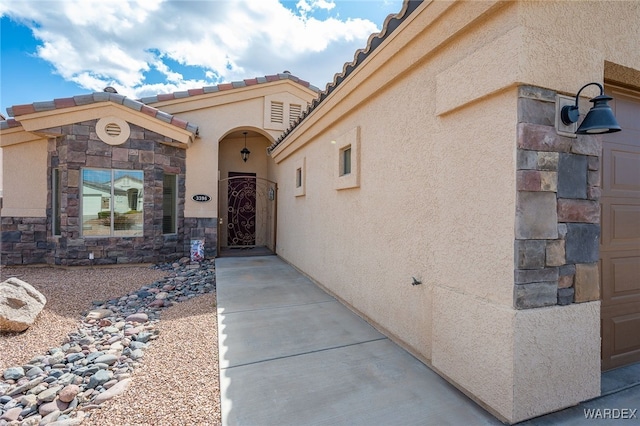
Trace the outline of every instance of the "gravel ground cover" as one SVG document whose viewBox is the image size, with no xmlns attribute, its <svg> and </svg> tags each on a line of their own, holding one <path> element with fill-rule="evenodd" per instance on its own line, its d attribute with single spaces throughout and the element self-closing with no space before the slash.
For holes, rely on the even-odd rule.
<svg viewBox="0 0 640 426">
<path fill-rule="evenodd" d="M 132 384 L 124 394 L 104 403 L 101 408 L 88 412 L 83 424 L 110 425 L 137 425 L 192 424 L 217 425 L 221 423 L 220 417 L 217 344 L 217 326 L 215 295 L 210 293 L 172 306 L 162 312 L 159 326 L 160 334 L 145 353 L 141 366 L 134 371 Z M 5 267 L 0 272 L 1 281 L 14 276 L 31 284 L 47 297 L 47 304 L 32 327 L 24 333 L 0 334 L 0 372 L 11 366 L 24 364 L 36 355 L 45 354 L 49 348 L 59 346 L 67 334 L 77 329 L 79 319 L 91 306 L 93 301 L 107 299 L 127 294 L 166 276 L 166 272 L 138 266 L 132 267 L 93 268 Z"/>
</svg>

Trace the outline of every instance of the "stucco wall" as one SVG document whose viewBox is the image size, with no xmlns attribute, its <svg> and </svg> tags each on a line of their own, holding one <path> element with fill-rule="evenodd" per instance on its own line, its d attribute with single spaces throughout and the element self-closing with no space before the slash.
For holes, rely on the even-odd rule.
<svg viewBox="0 0 640 426">
<path fill-rule="evenodd" d="M 529 85 L 572 95 L 589 81 L 603 82 L 605 61 L 640 70 L 638 21 L 640 4 L 631 2 L 504 2 L 425 2 L 316 109 L 273 151 L 280 188 L 278 223 L 278 253 L 346 302 L 506 422 L 517 422 L 599 395 L 599 302 L 523 310 L 514 307 L 514 255 L 516 195 L 516 148 L 519 117 L 518 87 Z M 356 188 L 336 190 L 335 173 L 339 163 L 337 146 L 355 127 L 360 129 L 359 183 Z M 302 164 L 305 170 L 304 196 L 295 187 L 295 172 Z M 422 285 L 411 286 L 414 276 Z"/>
<path fill-rule="evenodd" d="M 249 126 L 258 128 L 262 128 L 263 103 L 261 99 L 252 99 L 243 102 L 221 106 L 216 106 L 209 109 L 192 111 L 187 113 L 179 114 L 181 118 L 198 123 L 201 137 L 192 147 L 187 158 L 187 167 L 188 173 L 186 183 L 187 196 L 185 206 L 185 217 L 218 217 L 217 204 L 217 193 L 219 162 L 219 142 L 227 132 L 237 128 Z M 206 203 L 197 203 L 191 200 L 191 196 L 195 194 L 210 194 L 213 201 Z"/>
<path fill-rule="evenodd" d="M 450 287 L 496 303 L 511 306 L 513 278 L 513 142 L 508 123 L 514 119 L 516 99 L 512 94 L 505 94 L 484 103 L 484 107 L 493 109 L 505 121 L 489 123 L 482 116 L 482 109 L 468 109 L 457 116 L 439 120 L 412 111 L 412 106 L 421 102 L 421 90 L 411 84 L 383 94 L 373 102 L 370 109 L 355 114 L 280 165 L 278 180 L 281 190 L 279 201 L 279 238 L 277 252 L 397 338 L 426 360 L 430 359 L 432 286 Z M 331 141 L 355 125 L 361 126 L 360 188 L 334 190 L 334 172 L 338 165 L 335 148 Z M 296 164 L 302 156 L 306 157 L 306 196 L 293 196 Z M 413 278 L 423 281 L 423 285 L 412 286 Z M 417 84 L 424 76 L 417 72 L 414 77 Z M 444 136 L 445 127 L 451 130 Z"/>
<path fill-rule="evenodd" d="M 523 2 L 518 4 L 518 19 L 523 28 L 522 59 L 523 80 L 531 84 L 567 92 L 574 95 L 578 89 L 588 82 L 594 81 L 602 83 L 604 74 L 605 61 L 640 70 L 640 56 L 637 51 L 640 38 L 640 3 L 635 1 L 612 2 L 608 1 L 580 2 L 555 1 L 557 2 Z M 583 94 L 587 96 L 597 94 L 594 90 Z"/>
<path fill-rule="evenodd" d="M 517 311 L 444 288 L 435 288 L 434 296 L 433 368 L 460 387 L 466 394 L 505 421 L 516 422 L 566 407 L 597 396 L 593 389 L 600 389 L 599 333 L 593 331 L 599 329 L 600 303 L 595 302 Z"/>
<path fill-rule="evenodd" d="M 205 218 L 210 217 L 218 218 L 217 193 L 219 164 L 228 161 L 219 155 L 219 144 L 230 132 L 246 129 L 256 131 L 262 134 L 270 145 L 282 132 L 282 128 L 273 128 L 265 122 L 266 115 L 265 98 L 276 99 L 286 103 L 297 103 L 306 106 L 315 96 L 314 92 L 288 80 L 210 94 L 157 103 L 153 106 L 190 122 L 197 123 L 199 127 L 199 137 L 190 148 L 187 163 L 185 217 Z M 261 147 L 262 141 L 255 150 L 249 145 L 253 159 L 266 158 L 266 148 Z M 213 201 L 205 203 L 194 202 L 191 198 L 195 194 L 209 194 Z M 248 163 L 242 170 L 249 171 L 252 165 Z M 235 162 L 236 153 L 232 157 Z"/>
<path fill-rule="evenodd" d="M 9 216 L 22 217 L 46 217 L 47 197 L 47 139 L 3 147 L 3 171 L 4 179 L 2 215 L 5 217 Z"/>
<path fill-rule="evenodd" d="M 281 191 L 279 200 L 277 252 L 386 331 L 424 360 L 431 360 L 432 287 L 443 286 L 506 306 L 512 306 L 513 260 L 515 127 L 517 104 L 515 89 L 492 96 L 475 105 L 443 116 L 436 116 L 436 74 L 463 53 L 472 54 L 478 47 L 476 38 L 470 36 L 456 42 L 457 50 L 440 50 L 437 59 L 424 60 L 420 67 L 410 67 L 416 52 L 423 51 L 428 34 L 413 40 L 398 55 L 410 55 L 389 61 L 380 54 L 380 69 L 373 76 L 353 76 L 354 80 L 377 78 L 388 69 L 391 75 L 407 70 L 401 79 L 392 80 L 369 98 L 364 90 L 351 92 L 346 100 L 333 106 L 323 123 L 327 127 L 309 139 L 310 143 L 290 155 L 284 151 L 275 154 Z M 331 142 L 359 125 L 360 129 L 360 188 L 335 190 L 334 177 L 338 164 L 336 147 Z M 295 170 L 302 157 L 306 157 L 305 196 L 294 197 Z M 491 111 L 492 121 L 486 118 L 487 111 Z M 423 282 L 412 286 L 413 278 Z"/>
</svg>

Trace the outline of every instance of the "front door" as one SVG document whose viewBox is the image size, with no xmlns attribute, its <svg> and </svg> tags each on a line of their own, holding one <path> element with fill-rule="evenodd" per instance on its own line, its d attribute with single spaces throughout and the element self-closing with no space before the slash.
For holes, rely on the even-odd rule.
<svg viewBox="0 0 640 426">
<path fill-rule="evenodd" d="M 245 173 L 229 172 L 228 188 L 227 193 L 228 210 L 227 231 L 227 244 L 229 247 L 240 246 L 254 246 L 256 243 L 256 173 Z"/>
<path fill-rule="evenodd" d="M 609 87 L 606 92 L 614 97 L 612 108 L 621 127 L 621 132 L 603 135 L 603 147 L 601 161 L 602 184 L 601 207 L 601 231 L 600 261 L 602 302 L 601 308 L 602 362 L 602 370 L 608 370 L 640 361 L 640 93 Z"/>
</svg>

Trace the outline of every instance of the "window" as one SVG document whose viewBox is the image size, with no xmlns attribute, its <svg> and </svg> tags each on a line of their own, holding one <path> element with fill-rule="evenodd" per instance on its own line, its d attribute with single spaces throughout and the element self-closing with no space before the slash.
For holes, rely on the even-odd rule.
<svg viewBox="0 0 640 426">
<path fill-rule="evenodd" d="M 295 181 L 294 196 L 299 197 L 305 195 L 305 191 L 306 169 L 305 171 L 306 165 L 306 157 L 301 157 L 296 161 L 295 165 L 296 169 L 295 170 Z"/>
<path fill-rule="evenodd" d="M 52 208 L 53 216 L 52 231 L 53 235 L 57 236 L 61 235 L 61 195 L 60 174 L 60 170 L 57 168 L 53 169 L 52 182 Z"/>
<path fill-rule="evenodd" d="M 301 168 L 297 168 L 296 171 L 296 188 L 300 188 L 302 185 L 302 170 Z"/>
<path fill-rule="evenodd" d="M 335 182 L 334 186 L 336 190 L 341 190 L 360 187 L 360 147 L 361 143 L 360 138 L 360 127 L 357 126 L 331 141 L 335 148 L 335 167 Z"/>
<path fill-rule="evenodd" d="M 163 177 L 163 234 L 169 234 L 176 233 L 177 211 L 177 175 L 165 174 Z"/>
<path fill-rule="evenodd" d="M 340 157 L 340 176 L 347 175 L 351 173 L 351 145 L 350 145 L 341 150 Z"/>
<path fill-rule="evenodd" d="M 82 169 L 82 235 L 88 237 L 107 237 L 111 236 L 132 237 L 143 235 L 143 190 L 144 176 L 143 171 L 127 170 Z"/>
</svg>

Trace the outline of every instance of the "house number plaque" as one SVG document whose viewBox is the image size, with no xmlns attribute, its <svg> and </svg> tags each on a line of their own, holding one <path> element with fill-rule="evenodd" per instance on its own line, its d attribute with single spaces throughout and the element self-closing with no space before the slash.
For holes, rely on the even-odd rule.
<svg viewBox="0 0 640 426">
<path fill-rule="evenodd" d="M 192 199 L 197 202 L 207 202 L 211 200 L 211 198 L 209 195 L 203 194 L 196 194 L 192 196 Z"/>
</svg>

